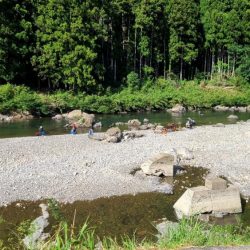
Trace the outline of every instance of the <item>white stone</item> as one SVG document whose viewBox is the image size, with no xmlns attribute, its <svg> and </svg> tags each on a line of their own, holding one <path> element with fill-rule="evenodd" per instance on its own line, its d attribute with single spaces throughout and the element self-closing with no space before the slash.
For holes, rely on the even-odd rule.
<svg viewBox="0 0 250 250">
<path fill-rule="evenodd" d="M 174 156 L 166 153 L 163 153 L 159 154 L 145 162 L 141 165 L 141 168 L 144 173 L 148 175 L 154 175 L 158 176 L 162 175 L 167 176 L 173 176 L 174 174 L 174 166 L 173 168 L 174 162 Z"/>
<path fill-rule="evenodd" d="M 226 180 L 225 180 L 221 178 L 206 178 L 205 182 L 205 186 L 210 189 L 213 190 L 225 190 L 227 188 L 227 184 Z"/>
<path fill-rule="evenodd" d="M 179 219 L 186 215 L 187 217 L 192 216 L 203 213 L 215 212 L 232 213 L 238 213 L 242 212 L 242 210 L 239 190 L 234 187 L 230 187 L 224 190 L 212 190 L 204 186 L 198 186 L 200 187 L 188 188 L 185 192 L 177 201 L 174 205 L 174 208 Z"/>
</svg>

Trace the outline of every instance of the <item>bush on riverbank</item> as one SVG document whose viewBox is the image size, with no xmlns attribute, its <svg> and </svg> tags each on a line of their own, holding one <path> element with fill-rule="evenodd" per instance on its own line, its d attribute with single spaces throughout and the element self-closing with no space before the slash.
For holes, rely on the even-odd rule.
<svg viewBox="0 0 250 250">
<path fill-rule="evenodd" d="M 108 93 L 101 96 L 97 95 L 88 95 L 84 93 L 75 93 L 71 91 L 59 91 L 48 94 L 35 92 L 27 87 L 21 86 L 15 86 L 10 84 L 0 85 L 0 113 L 8 114 L 14 111 L 21 112 L 28 111 L 36 115 L 48 116 L 57 113 L 61 113 L 76 109 L 81 109 L 86 112 L 103 113 L 112 113 L 124 111 L 151 110 L 149 109 L 162 110 L 171 107 L 175 104 L 180 103 L 187 107 L 200 108 L 210 108 L 216 105 L 235 106 L 246 106 L 250 104 L 250 88 L 246 86 L 236 87 L 220 87 L 208 84 L 198 84 L 194 81 L 182 82 L 178 84 L 172 81 L 161 79 L 154 80 L 150 79 L 142 88 L 134 88 L 132 83 L 118 92 Z"/>
</svg>

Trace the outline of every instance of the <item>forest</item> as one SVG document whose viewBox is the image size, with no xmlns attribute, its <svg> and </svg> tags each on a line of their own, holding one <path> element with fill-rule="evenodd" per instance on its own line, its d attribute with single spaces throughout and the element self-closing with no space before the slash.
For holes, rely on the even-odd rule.
<svg viewBox="0 0 250 250">
<path fill-rule="evenodd" d="M 195 78 L 212 79 L 214 74 L 224 77 L 230 77 L 238 74 L 249 80 L 250 56 L 250 0 L 102 0 L 0 0 L 0 84 L 8 83 L 23 84 L 40 89 L 80 89 L 92 94 L 99 89 L 118 88 L 125 83 L 128 74 L 136 74 L 140 80 L 151 77 L 173 78 L 191 80 Z"/>
<path fill-rule="evenodd" d="M 144 108 L 163 109 L 175 103 L 201 107 L 210 107 L 218 104 L 231 105 L 250 105 L 250 0 L 244 0 L 10 0 L 0 0 L 0 112 L 7 113 L 13 110 L 37 110 L 39 105 L 39 112 L 47 114 L 52 109 L 66 110 L 78 107 L 95 112 L 114 112 L 126 110 L 130 111 Z M 207 89 L 207 85 L 224 87 L 231 86 L 237 88 L 234 92 L 223 89 Z"/>
</svg>

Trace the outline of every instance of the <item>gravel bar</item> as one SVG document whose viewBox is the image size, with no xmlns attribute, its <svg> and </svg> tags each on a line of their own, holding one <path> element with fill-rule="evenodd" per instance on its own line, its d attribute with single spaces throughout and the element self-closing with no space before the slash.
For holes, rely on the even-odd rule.
<svg viewBox="0 0 250 250">
<path fill-rule="evenodd" d="M 212 174 L 225 176 L 234 184 L 239 187 L 244 196 L 250 196 L 250 122 L 240 123 L 223 127 L 203 126 L 192 129 L 169 133 L 166 135 L 156 134 L 151 131 L 140 131 L 144 137 L 115 144 L 90 140 L 86 134 L 37 137 L 31 137 L 0 139 L 0 206 L 18 200 L 35 200 L 47 198 L 54 198 L 62 202 L 72 202 L 76 200 L 90 200 L 100 197 L 127 194 L 135 194 L 141 192 L 159 191 L 169 193 L 171 192 L 171 186 L 166 184 L 160 184 L 156 177 L 145 177 L 138 175 L 133 176 L 129 173 L 142 163 L 155 154 L 177 148 L 185 147 L 193 151 L 194 159 L 188 162 L 191 165 L 205 167 L 211 170 Z"/>
</svg>

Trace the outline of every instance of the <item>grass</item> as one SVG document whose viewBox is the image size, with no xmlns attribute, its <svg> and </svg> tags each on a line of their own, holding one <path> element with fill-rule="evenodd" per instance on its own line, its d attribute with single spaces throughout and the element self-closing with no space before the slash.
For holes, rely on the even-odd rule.
<svg viewBox="0 0 250 250">
<path fill-rule="evenodd" d="M 101 243 L 99 239 L 95 234 L 94 230 L 88 227 L 86 222 L 79 231 L 76 231 L 73 226 L 68 226 L 65 222 L 60 224 L 56 233 L 39 249 L 46 250 L 94 250 L 96 245 L 97 244 L 102 245 L 103 249 L 118 250 L 122 250 L 171 249 L 177 249 L 181 247 L 196 246 L 225 246 L 250 245 L 250 228 L 244 228 L 240 225 L 232 225 L 222 226 L 203 223 L 194 218 L 189 219 L 182 219 L 180 222 L 178 227 L 170 229 L 157 243 L 145 241 L 138 243 L 135 236 L 130 238 L 126 236 L 122 238 L 121 243 L 117 243 L 116 239 L 104 238 Z"/>
</svg>

